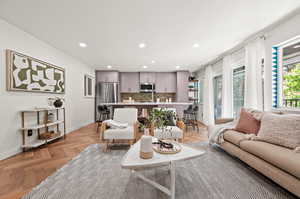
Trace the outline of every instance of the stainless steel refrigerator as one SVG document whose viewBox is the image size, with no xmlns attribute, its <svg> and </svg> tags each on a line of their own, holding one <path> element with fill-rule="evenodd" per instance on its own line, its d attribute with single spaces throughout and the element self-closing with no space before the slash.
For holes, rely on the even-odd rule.
<svg viewBox="0 0 300 199">
<path fill-rule="evenodd" d="M 96 96 L 95 117 L 96 121 L 99 117 L 98 108 L 99 105 L 103 105 L 103 103 L 115 103 L 119 101 L 119 83 L 112 83 L 98 82 L 96 85 Z M 112 114 L 112 109 L 111 112 Z"/>
</svg>

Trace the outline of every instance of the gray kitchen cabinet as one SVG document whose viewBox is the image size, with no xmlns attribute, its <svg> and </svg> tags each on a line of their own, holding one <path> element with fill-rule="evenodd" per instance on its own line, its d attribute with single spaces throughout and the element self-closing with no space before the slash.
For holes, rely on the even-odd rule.
<svg viewBox="0 0 300 199">
<path fill-rule="evenodd" d="M 120 91 L 123 93 L 138 93 L 139 91 L 139 73 L 137 72 L 121 72 L 120 75 L 121 83 Z"/>
<path fill-rule="evenodd" d="M 153 83 L 151 84 L 155 83 L 156 77 L 156 76 L 155 72 L 140 72 L 140 83 Z"/>
<path fill-rule="evenodd" d="M 188 86 L 189 82 L 188 80 L 189 76 L 189 72 L 187 71 L 178 71 L 176 75 L 177 77 L 177 87 L 176 98 L 177 102 L 189 102 L 188 97 Z"/>
<path fill-rule="evenodd" d="M 156 73 L 156 85 L 155 83 L 156 88 L 156 92 L 159 93 L 176 93 L 177 88 L 176 79 L 176 73 L 174 72 L 160 72 Z"/>
<path fill-rule="evenodd" d="M 117 71 L 96 71 L 96 82 L 119 82 L 119 72 Z"/>
</svg>

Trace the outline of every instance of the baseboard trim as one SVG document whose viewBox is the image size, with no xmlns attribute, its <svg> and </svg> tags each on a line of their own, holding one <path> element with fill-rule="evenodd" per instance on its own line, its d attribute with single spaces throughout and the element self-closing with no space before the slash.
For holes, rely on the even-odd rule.
<svg viewBox="0 0 300 199">
<path fill-rule="evenodd" d="M 0 161 L 3 160 L 7 159 L 16 155 L 22 153 L 22 149 L 19 145 L 19 147 L 14 148 L 8 151 L 7 151 L 0 153 Z M 79 127 L 71 128 L 70 129 L 70 130 L 65 133 L 68 134 L 75 131 L 88 126 L 94 123 L 95 122 L 86 122 L 86 123 Z"/>
<path fill-rule="evenodd" d="M 17 147 L 13 149 L 12 150 L 0 153 L 0 160 L 3 160 L 9 158 L 22 152 L 22 151 L 21 147 Z"/>
</svg>

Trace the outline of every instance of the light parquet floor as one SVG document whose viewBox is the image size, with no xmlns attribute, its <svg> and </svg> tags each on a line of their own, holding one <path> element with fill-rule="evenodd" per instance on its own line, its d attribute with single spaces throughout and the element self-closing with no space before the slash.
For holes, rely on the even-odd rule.
<svg viewBox="0 0 300 199">
<path fill-rule="evenodd" d="M 24 153 L 19 154 L 10 158 L 0 161 L 0 199 L 17 199 L 21 197 L 57 170 L 77 155 L 88 146 L 91 144 L 99 143 L 99 134 L 96 133 L 96 124 L 91 124 L 68 134 L 66 140 L 63 139 Z M 183 142 L 192 142 L 207 141 L 207 129 L 199 123 L 199 132 L 192 129 L 189 129 L 186 134 L 185 138 Z"/>
</svg>

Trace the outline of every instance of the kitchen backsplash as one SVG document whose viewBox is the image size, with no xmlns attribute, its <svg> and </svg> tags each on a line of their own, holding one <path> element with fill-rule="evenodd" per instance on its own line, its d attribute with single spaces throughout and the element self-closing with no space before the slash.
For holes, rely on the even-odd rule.
<svg viewBox="0 0 300 199">
<path fill-rule="evenodd" d="M 129 100 L 130 96 L 135 102 L 151 102 L 152 100 L 152 93 L 121 93 L 121 100 L 122 102 L 128 100 Z M 168 99 L 171 98 L 173 103 L 174 102 L 176 101 L 176 94 L 174 93 L 155 93 L 154 95 L 154 99 L 155 103 L 158 97 L 160 100 L 160 102 L 164 102 Z"/>
</svg>

